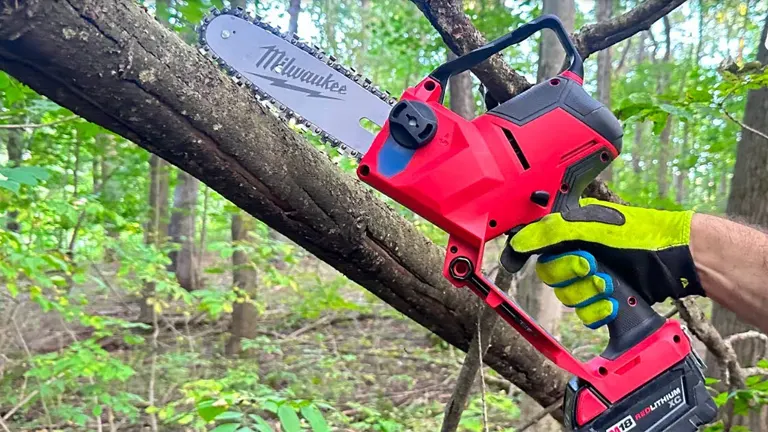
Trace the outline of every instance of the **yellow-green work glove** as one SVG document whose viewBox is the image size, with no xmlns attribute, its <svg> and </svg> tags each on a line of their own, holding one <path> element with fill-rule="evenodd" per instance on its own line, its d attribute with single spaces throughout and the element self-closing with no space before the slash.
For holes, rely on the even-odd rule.
<svg viewBox="0 0 768 432">
<path fill-rule="evenodd" d="M 591 328 L 598 328 L 611 322 L 618 312 L 618 302 L 612 298 L 613 280 L 604 270 L 609 269 L 621 278 L 651 305 L 664 300 L 668 297 L 679 298 L 690 295 L 704 295 L 689 250 L 690 230 L 693 211 L 664 211 L 625 206 L 589 198 L 580 200 L 580 207 L 549 215 L 525 227 L 512 237 L 510 244 L 514 252 L 540 255 L 536 265 L 537 274 L 544 283 L 554 288 L 557 297 L 565 306 L 573 307 L 584 324 Z"/>
</svg>

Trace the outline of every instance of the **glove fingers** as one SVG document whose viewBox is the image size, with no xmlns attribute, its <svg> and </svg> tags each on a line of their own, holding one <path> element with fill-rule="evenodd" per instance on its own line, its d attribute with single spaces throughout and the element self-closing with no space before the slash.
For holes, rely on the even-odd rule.
<svg viewBox="0 0 768 432">
<path fill-rule="evenodd" d="M 586 326 L 592 329 L 596 329 L 614 320 L 618 312 L 618 300 L 611 298 L 602 299 L 584 307 L 578 308 L 576 310 L 577 315 Z"/>
<path fill-rule="evenodd" d="M 597 263 L 595 257 L 586 251 L 576 251 L 555 255 L 542 254 L 537 262 L 536 267 L 537 274 L 544 283 L 554 288 L 555 295 L 561 303 L 569 307 L 574 307 L 579 318 L 586 326 L 595 329 L 600 327 L 612 321 L 618 312 L 618 302 L 610 297 L 613 292 L 613 281 L 608 274 L 597 272 Z"/>
<path fill-rule="evenodd" d="M 576 251 L 555 255 L 551 255 L 545 254 L 540 256 L 536 265 L 536 271 L 540 279 L 547 285 L 558 288 L 566 286 L 578 279 L 594 274 L 597 268 L 597 264 L 594 256 L 587 252 L 581 251 Z"/>
<path fill-rule="evenodd" d="M 584 307 L 597 301 L 611 296 L 613 292 L 613 285 L 610 276 L 603 273 L 597 273 L 586 278 L 578 280 L 562 288 L 554 288 L 556 296 L 565 306 L 577 308 Z"/>
</svg>

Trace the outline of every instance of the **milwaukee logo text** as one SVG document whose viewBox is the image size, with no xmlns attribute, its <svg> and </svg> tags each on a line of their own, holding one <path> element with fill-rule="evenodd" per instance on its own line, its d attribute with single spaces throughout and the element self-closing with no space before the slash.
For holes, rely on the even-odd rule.
<svg viewBox="0 0 768 432">
<path fill-rule="evenodd" d="M 650 405 L 634 415 L 635 420 L 640 420 L 657 409 L 665 407 L 670 410 L 683 402 L 681 387 L 676 387 L 676 388 L 663 396 Z"/>
<path fill-rule="evenodd" d="M 273 86 L 304 93 L 309 97 L 341 100 L 331 95 L 346 95 L 347 87 L 336 80 L 332 72 L 325 75 L 316 73 L 298 65 L 295 57 L 287 55 L 285 51 L 280 50 L 274 45 L 260 47 L 265 50 L 261 57 L 256 61 L 255 66 L 259 69 L 272 72 L 279 76 L 248 72 L 251 74 L 269 80 Z"/>
</svg>

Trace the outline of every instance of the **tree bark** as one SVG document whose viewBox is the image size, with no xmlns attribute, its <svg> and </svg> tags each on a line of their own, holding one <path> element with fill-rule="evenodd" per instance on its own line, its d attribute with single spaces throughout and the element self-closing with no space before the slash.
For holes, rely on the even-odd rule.
<svg viewBox="0 0 768 432">
<path fill-rule="evenodd" d="M 553 290 L 542 283 L 532 270 L 521 277 L 518 287 L 518 300 L 522 307 L 536 319 L 548 331 L 553 334 L 558 334 L 557 329 L 562 312 L 561 305 L 555 295 Z M 547 30 L 543 31 L 539 48 L 539 60 L 537 74 L 538 83 L 559 73 L 564 63 L 565 54 L 554 32 Z M 573 32 L 575 17 L 575 0 L 544 0 L 542 13 L 553 14 L 558 16 L 569 33 Z"/>
<path fill-rule="evenodd" d="M 598 52 L 597 59 L 597 100 L 610 109 L 611 105 L 612 47 L 608 47 Z M 597 23 L 610 21 L 613 13 L 613 0 L 597 0 L 596 6 Z M 613 164 L 611 164 L 600 174 L 599 178 L 605 182 L 611 182 L 613 177 Z"/>
<path fill-rule="evenodd" d="M 100 134 L 96 136 L 96 145 L 101 147 L 103 155 L 101 162 L 101 166 L 102 186 L 100 200 L 105 207 L 113 209 L 119 203 L 120 197 L 120 184 L 114 175 L 114 171 L 119 163 L 116 145 L 113 134 Z M 105 228 L 107 235 L 110 239 L 109 243 L 105 246 L 105 262 L 114 262 L 115 256 L 114 242 L 116 242 L 119 236 L 119 231 L 114 220 L 109 219 L 105 221 Z"/>
<path fill-rule="evenodd" d="M 647 126 L 645 122 L 636 122 L 633 140 L 633 145 L 631 150 L 632 156 L 632 162 L 633 172 L 637 175 L 643 174 L 643 146 L 644 133 Z M 636 62 L 638 65 L 643 63 L 646 58 L 646 32 L 641 32 L 638 36 L 639 41 Z"/>
<path fill-rule="evenodd" d="M 668 194 L 669 185 L 668 180 L 668 166 L 671 134 L 674 127 L 674 118 L 670 113 L 667 117 L 664 129 L 662 131 L 659 140 L 659 146 L 657 176 L 658 196 L 661 199 L 665 199 Z M 669 64 L 671 57 L 671 27 L 668 17 L 664 15 L 663 20 L 665 32 L 665 53 L 663 59 L 665 65 Z M 669 72 L 662 72 L 659 77 L 659 84 L 658 93 L 662 93 L 667 90 L 669 83 Z"/>
<path fill-rule="evenodd" d="M 179 284 L 187 290 L 192 291 L 200 288 L 200 277 L 197 265 L 195 240 L 196 224 L 196 210 L 199 187 L 199 182 L 196 178 L 184 171 L 179 171 L 176 186 L 174 192 L 174 205 L 168 229 L 168 234 L 172 242 L 178 244 L 178 250 L 173 250 L 168 254 L 171 260 L 170 269 L 175 272 Z"/>
<path fill-rule="evenodd" d="M 247 253 L 238 248 L 244 243 L 248 241 L 249 233 L 253 231 L 255 220 L 245 212 L 232 214 L 231 228 L 232 244 L 236 249 L 232 256 L 233 272 L 233 286 L 239 296 L 244 299 L 248 297 L 252 298 L 256 296 L 257 273 Z M 230 335 L 225 348 L 226 356 L 235 356 L 241 352 L 241 342 L 243 338 L 251 339 L 257 337 L 257 329 L 258 311 L 252 303 L 245 301 L 237 301 L 233 306 L 232 318 L 229 331 Z"/>
<path fill-rule="evenodd" d="M 150 178 L 148 192 L 148 207 L 147 222 L 144 232 L 144 236 L 145 244 L 157 247 L 162 243 L 166 232 L 162 229 L 163 225 L 164 211 L 167 212 L 168 190 L 168 182 L 167 163 L 160 158 L 159 156 L 152 154 L 149 161 L 150 173 Z M 138 321 L 145 323 L 154 323 L 153 314 L 154 308 L 149 304 L 148 299 L 154 295 L 156 283 L 149 281 L 145 283 L 142 292 L 142 297 L 139 303 L 140 310 Z"/>
<path fill-rule="evenodd" d="M 339 171 L 328 157 L 301 138 L 263 108 L 246 90 L 235 83 L 130 0 L 72 0 L 57 2 L 34 0 L 0 0 L 0 67 L 34 89 L 84 117 L 110 129 L 196 176 L 239 207 L 259 218 L 417 322 L 458 348 L 466 351 L 475 329 L 471 293 L 451 286 L 441 275 L 444 253 L 358 181 Z M 567 375 L 546 360 L 508 326 L 499 326 L 493 333 L 494 342 L 485 357 L 486 363 L 545 406 L 561 399 Z"/>
<path fill-rule="evenodd" d="M 297 33 L 298 29 L 298 21 L 301 10 L 301 0 L 290 0 L 288 12 L 289 14 L 289 22 L 288 33 Z"/>
<path fill-rule="evenodd" d="M 530 265 L 527 270 L 520 278 L 517 290 L 517 300 L 524 310 L 536 319 L 543 328 L 555 336 L 559 333 L 558 328 L 563 308 L 556 296 L 554 290 L 542 283 Z M 561 72 L 565 58 L 565 54 L 555 33 L 548 29 L 542 32 L 539 47 L 539 56 L 537 74 L 537 82 L 541 82 Z M 575 19 L 575 0 L 544 0 L 542 14 L 553 14 L 559 17 L 568 33 L 572 33 Z M 527 396 L 523 396 L 520 402 L 521 419 L 528 419 L 532 417 L 542 409 L 541 405 Z M 542 432 L 550 430 L 554 424 L 550 416 L 529 428 L 533 432 Z"/>
<path fill-rule="evenodd" d="M 6 149 L 9 167 L 17 167 L 22 165 L 24 147 L 24 141 L 21 130 L 15 129 L 7 131 Z M 19 232 L 20 226 L 17 219 L 19 213 L 15 209 L 8 212 L 6 224 L 6 229 L 13 232 Z"/>
<path fill-rule="evenodd" d="M 448 86 L 450 109 L 468 120 L 474 119 L 476 114 L 475 104 L 472 85 L 472 79 L 469 72 L 463 72 L 450 78 Z M 449 61 L 457 57 L 453 52 L 449 51 L 447 58 Z"/>
<path fill-rule="evenodd" d="M 591 54 L 628 38 L 640 31 L 649 29 L 652 24 L 681 5 L 686 0 L 646 0 L 638 6 L 608 22 L 584 26 L 578 33 L 572 35 L 577 49 L 584 59 Z M 455 53 L 460 55 L 486 44 L 487 40 L 474 26 L 469 18 L 454 0 L 411 0 L 419 9 L 440 34 L 447 46 Z M 501 55 L 496 55 L 471 70 L 485 86 L 494 99 L 501 103 L 529 88 L 531 84 L 507 65 Z"/>
<path fill-rule="evenodd" d="M 746 129 L 742 129 L 741 138 L 738 144 L 736 159 L 726 211 L 728 216 L 751 224 L 768 227 L 768 202 L 765 198 L 768 193 L 768 173 L 765 169 L 768 164 L 768 140 Z M 758 130 L 768 130 L 768 87 L 748 91 L 743 124 Z M 724 337 L 730 335 L 756 329 L 742 322 L 730 311 L 714 303 L 711 322 Z M 765 350 L 765 343 L 758 339 L 751 338 L 733 343 L 741 365 L 745 367 L 753 366 Z M 747 418 L 737 418 L 733 423 L 747 426 L 751 431 L 768 430 L 768 406 L 759 412 L 752 414 Z M 768 48 L 762 43 L 768 36 L 768 17 L 766 17 L 758 49 L 757 60 L 764 64 L 768 63 Z M 714 359 L 708 358 L 708 363 L 714 363 Z"/>
<path fill-rule="evenodd" d="M 686 182 L 689 171 L 685 163 L 681 163 L 678 169 L 679 171 L 675 179 L 676 203 L 681 205 L 685 202 L 686 188 Z M 681 144 L 679 155 L 679 158 L 684 159 L 688 157 L 690 133 L 690 122 L 685 122 L 683 126 L 683 138 Z M 725 194 L 721 195 L 725 197 Z"/>
<path fill-rule="evenodd" d="M 564 63 L 565 53 L 555 33 L 548 29 L 544 29 L 541 34 L 541 40 L 539 46 L 539 56 L 537 72 L 537 83 L 556 75 L 561 71 Z M 553 14 L 559 17 L 568 33 L 573 33 L 575 18 L 575 2 L 572 0 L 543 0 L 542 14 Z"/>
</svg>

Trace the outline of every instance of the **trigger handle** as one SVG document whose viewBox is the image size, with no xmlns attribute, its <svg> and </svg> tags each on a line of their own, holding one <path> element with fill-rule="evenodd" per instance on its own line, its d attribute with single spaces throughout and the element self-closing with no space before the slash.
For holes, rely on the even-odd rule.
<svg viewBox="0 0 768 432">
<path fill-rule="evenodd" d="M 613 360 L 654 333 L 665 323 L 666 319 L 657 313 L 646 301 L 643 297 L 637 294 L 635 290 L 616 273 L 598 263 L 598 268 L 600 272 L 609 274 L 613 284 L 613 292 L 611 296 L 611 301 L 616 303 L 617 309 L 615 318 L 607 324 L 609 335 L 609 342 L 601 356 L 606 359 Z"/>
</svg>

